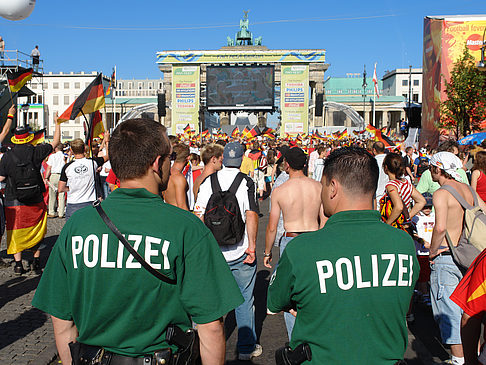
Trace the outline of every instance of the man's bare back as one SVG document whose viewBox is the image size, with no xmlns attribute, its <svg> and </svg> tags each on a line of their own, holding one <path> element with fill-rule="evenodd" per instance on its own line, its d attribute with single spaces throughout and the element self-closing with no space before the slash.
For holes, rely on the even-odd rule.
<svg viewBox="0 0 486 365">
<path fill-rule="evenodd" d="M 163 195 L 165 202 L 172 205 L 176 206 L 182 209 L 188 210 L 187 197 L 188 185 L 186 180 L 183 174 L 176 168 L 172 167 L 171 170 L 171 174 L 169 179 L 168 186 Z"/>
<path fill-rule="evenodd" d="M 291 178 L 273 191 L 271 201 L 272 205 L 278 205 L 282 213 L 283 217 L 284 227 L 287 232 L 299 232 L 314 231 L 322 227 L 324 218 L 320 197 L 322 188 L 321 183 L 305 176 L 300 177 Z M 321 216 L 321 222 L 319 222 L 319 216 Z"/>
</svg>

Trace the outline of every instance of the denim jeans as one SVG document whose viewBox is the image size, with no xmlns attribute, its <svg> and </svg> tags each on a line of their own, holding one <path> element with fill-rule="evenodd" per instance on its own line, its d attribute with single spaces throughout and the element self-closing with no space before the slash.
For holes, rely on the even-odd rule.
<svg viewBox="0 0 486 365">
<path fill-rule="evenodd" d="M 251 264 L 247 264 L 243 263 L 247 255 L 245 253 L 242 257 L 236 260 L 227 262 L 244 299 L 243 303 L 235 309 L 235 314 L 238 331 L 237 349 L 239 353 L 246 354 L 253 352 L 256 342 L 255 319 L 254 297 L 253 293 L 256 279 L 256 260 Z"/>
<path fill-rule="evenodd" d="M 84 203 L 72 204 L 68 203 L 66 207 L 66 212 L 65 216 L 66 220 L 68 220 L 74 212 L 85 207 L 93 205 L 92 204 L 92 202 L 82 202 Z"/>
<path fill-rule="evenodd" d="M 460 331 L 462 312 L 461 308 L 450 299 L 450 296 L 453 292 L 463 276 L 450 255 L 446 255 L 436 257 L 431 264 L 430 289 L 432 308 L 435 319 L 439 327 L 443 343 L 448 344 L 461 344 L 461 340 Z"/>
<path fill-rule="evenodd" d="M 288 312 L 284 312 L 284 317 L 285 323 L 287 330 L 289 341 L 291 340 L 291 336 L 295 322 L 296 317 L 293 316 L 293 315 Z M 282 255 L 284 250 L 287 245 L 294 237 L 288 237 L 282 236 L 280 242 L 280 258 Z"/>
</svg>

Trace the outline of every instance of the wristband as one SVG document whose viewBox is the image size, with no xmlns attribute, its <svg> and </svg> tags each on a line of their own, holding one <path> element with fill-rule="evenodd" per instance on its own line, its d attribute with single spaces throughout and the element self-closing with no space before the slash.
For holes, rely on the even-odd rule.
<svg viewBox="0 0 486 365">
<path fill-rule="evenodd" d="M 12 114 L 8 114 L 7 117 L 7 119 L 13 119 L 14 117 L 14 115 Z"/>
<path fill-rule="evenodd" d="M 252 251 L 248 249 L 247 251 L 250 253 L 255 253 L 255 251 Z"/>
<path fill-rule="evenodd" d="M 263 256 L 264 254 L 264 257 L 271 257 L 272 255 L 272 253 L 271 252 L 267 254 L 264 250 Z"/>
</svg>

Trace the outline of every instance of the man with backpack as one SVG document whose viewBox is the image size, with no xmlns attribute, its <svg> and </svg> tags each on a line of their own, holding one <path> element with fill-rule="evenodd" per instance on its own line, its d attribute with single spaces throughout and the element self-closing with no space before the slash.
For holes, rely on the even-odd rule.
<svg viewBox="0 0 486 365">
<path fill-rule="evenodd" d="M 20 275 L 25 273 L 22 263 L 22 251 L 29 249 L 34 250 L 34 259 L 32 265 L 32 269 L 37 275 L 42 273 L 39 260 L 40 256 L 40 249 L 39 245 L 45 236 L 47 225 L 47 209 L 43 199 L 45 188 L 40 171 L 42 161 L 52 152 L 54 147 L 60 143 L 60 125 L 56 121 L 54 136 L 51 144 L 42 144 L 34 146 L 30 144 L 34 136 L 28 125 L 16 127 L 11 141 L 15 144 L 14 148 L 6 153 L 0 161 L 0 181 L 6 180 L 5 209 L 7 232 L 7 253 L 14 255 L 15 264 L 14 272 Z"/>
<path fill-rule="evenodd" d="M 223 156 L 223 169 L 211 175 L 201 184 L 194 211 L 212 231 L 218 243 L 244 298 L 244 303 L 235 309 L 236 320 L 238 328 L 238 337 L 237 346 L 239 360 L 248 360 L 262 354 L 262 348 L 256 341 L 253 288 L 254 289 L 256 279 L 256 257 L 255 253 L 259 210 L 256 198 L 255 184 L 251 178 L 239 171 L 245 150 L 239 142 L 230 142 L 224 147 Z"/>
<path fill-rule="evenodd" d="M 462 166 L 462 161 L 451 152 L 437 152 L 430 160 L 430 171 L 433 181 L 438 182 L 441 188 L 433 194 L 433 203 L 435 210 L 435 224 L 432 235 L 429 259 L 431 263 L 431 299 L 433 312 L 440 329 L 442 341 L 450 346 L 452 355 L 451 364 L 464 364 L 464 358 L 460 331 L 462 310 L 449 298 L 463 276 L 462 271 L 464 267 L 459 267 L 461 257 L 457 255 L 462 253 L 459 249 L 462 240 L 464 221 L 464 209 L 459 200 L 463 201 L 472 206 L 476 200 L 483 211 L 486 206 L 480 198 L 475 199 L 474 193 L 468 185 L 460 182 L 461 176 L 456 170 Z"/>
</svg>

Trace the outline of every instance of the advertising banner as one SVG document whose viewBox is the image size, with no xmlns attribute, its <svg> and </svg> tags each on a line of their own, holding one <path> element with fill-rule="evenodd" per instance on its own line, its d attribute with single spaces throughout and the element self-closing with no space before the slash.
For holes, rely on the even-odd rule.
<svg viewBox="0 0 486 365">
<path fill-rule="evenodd" d="M 195 130 L 199 134 L 199 94 L 200 90 L 199 75 L 200 70 L 198 66 L 172 66 L 172 134 L 179 134 L 184 132 L 184 128 L 189 124 L 192 130 Z"/>
<path fill-rule="evenodd" d="M 281 101 L 280 105 L 281 111 L 281 136 L 284 133 L 294 134 L 301 133 L 308 133 L 308 118 L 309 96 L 309 65 L 281 65 Z"/>
<path fill-rule="evenodd" d="M 284 63 L 288 62 L 295 63 L 301 62 L 312 63 L 318 62 L 325 63 L 325 50 L 269 50 L 259 51 L 257 50 L 247 51 L 166 51 L 157 53 L 157 64 L 166 64 L 189 63 L 193 64 L 210 63 L 216 64 L 220 63 L 243 62 L 280 62 Z"/>
<path fill-rule="evenodd" d="M 440 102 L 446 100 L 445 85 L 449 81 L 454 62 L 463 54 L 464 46 L 468 47 L 469 51 L 476 61 L 480 60 L 481 55 L 480 51 L 482 42 L 482 38 L 486 25 L 486 16 L 452 16 L 448 17 L 425 17 L 424 22 L 423 61 L 423 83 L 422 128 L 420 140 L 421 144 L 428 143 L 435 147 L 438 143 L 440 132 L 436 127 L 434 123 L 440 119 Z"/>
</svg>

